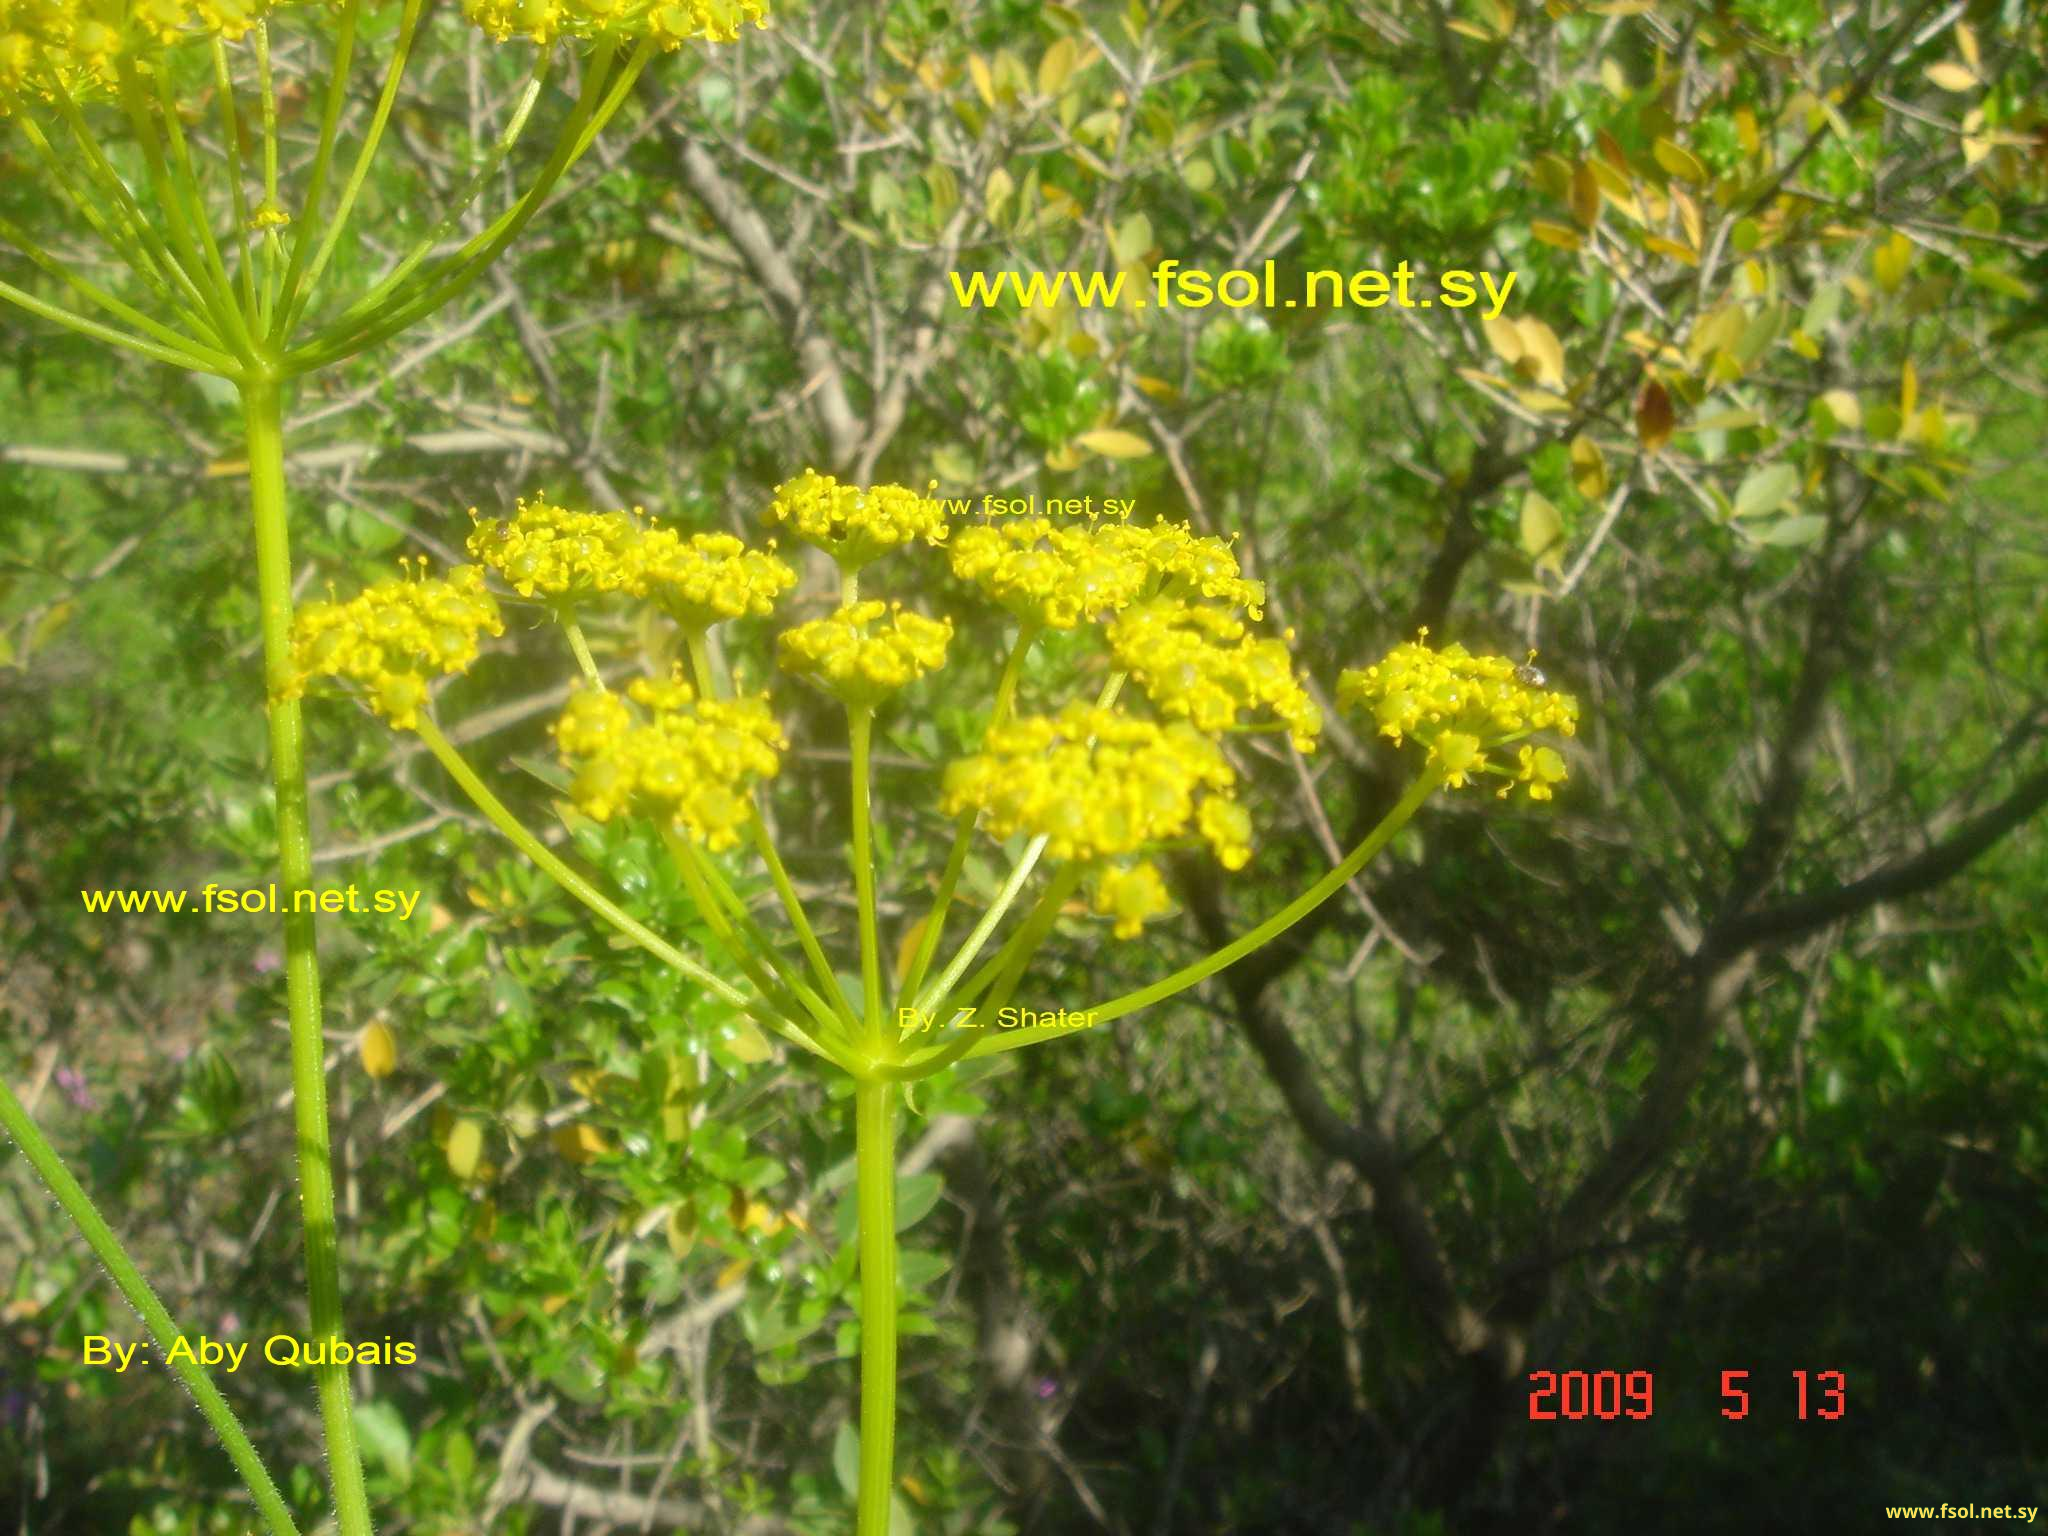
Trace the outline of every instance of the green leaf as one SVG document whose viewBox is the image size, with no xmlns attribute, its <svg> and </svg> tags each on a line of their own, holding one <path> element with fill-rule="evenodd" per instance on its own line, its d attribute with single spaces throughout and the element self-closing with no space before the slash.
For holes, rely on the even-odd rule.
<svg viewBox="0 0 2048 1536">
<path fill-rule="evenodd" d="M 1519 529 L 1522 550 L 1534 561 L 1540 561 L 1561 542 L 1563 535 L 1562 519 L 1555 505 L 1537 491 L 1531 490 L 1525 495 L 1520 512 Z"/>
<path fill-rule="evenodd" d="M 353 1415 L 357 1435 L 365 1451 L 402 1485 L 410 1485 L 412 1444 L 409 1431 L 396 1406 L 387 1401 L 378 1400 L 357 1404 Z"/>
<path fill-rule="evenodd" d="M 936 1173 L 926 1173 L 898 1180 L 896 1194 L 896 1231 L 900 1234 L 913 1226 L 931 1211 L 937 1202 L 943 1187 L 942 1176 Z"/>
<path fill-rule="evenodd" d="M 835 1474 L 848 1500 L 856 1499 L 858 1492 L 859 1464 L 859 1432 L 852 1423 L 842 1423 L 835 1436 L 833 1451 L 833 1462 Z"/>
<path fill-rule="evenodd" d="M 1798 546 L 1813 543 L 1825 532 L 1826 522 L 1823 517 L 1811 513 L 1785 517 L 1754 533 L 1759 542 L 1777 546 Z"/>
<path fill-rule="evenodd" d="M 1734 499 L 1733 516 L 1740 518 L 1765 515 L 1776 511 L 1794 497 L 1800 487 L 1800 473 L 1794 465 L 1781 462 L 1756 471 L 1743 481 Z"/>
</svg>

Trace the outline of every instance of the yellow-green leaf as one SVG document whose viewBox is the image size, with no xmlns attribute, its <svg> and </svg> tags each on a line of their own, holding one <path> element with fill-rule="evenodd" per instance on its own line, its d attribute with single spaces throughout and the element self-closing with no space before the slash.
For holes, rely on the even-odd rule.
<svg viewBox="0 0 2048 1536">
<path fill-rule="evenodd" d="M 1669 138 L 1658 137 L 1653 144 L 1653 156 L 1661 167 L 1669 174 L 1685 181 L 1698 183 L 1707 179 L 1706 169 L 1695 155 Z"/>
<path fill-rule="evenodd" d="M 1603 496 L 1608 488 L 1608 477 L 1603 453 L 1594 440 L 1582 434 L 1574 439 L 1570 445 L 1569 456 L 1575 488 L 1588 499 Z"/>
<path fill-rule="evenodd" d="M 1927 66 L 1924 71 L 1926 77 L 1943 90 L 1955 93 L 1962 93 L 1978 89 L 1983 83 L 1973 70 L 1962 64 L 1952 61 L 1944 60 Z"/>
<path fill-rule="evenodd" d="M 466 1181 L 474 1177 L 481 1155 L 483 1143 L 483 1130 L 479 1121 L 464 1118 L 458 1121 L 451 1127 L 445 1149 L 446 1158 L 449 1169 L 458 1179 Z"/>
<path fill-rule="evenodd" d="M 389 1027 L 380 1021 L 375 1021 L 364 1028 L 358 1040 L 359 1057 L 364 1070 L 372 1079 L 382 1079 L 391 1075 L 397 1064 L 395 1038 Z"/>
<path fill-rule="evenodd" d="M 1139 261 L 1151 247 L 1153 242 L 1153 230 L 1149 218 L 1141 212 L 1131 214 L 1117 229 L 1112 242 L 1112 252 L 1119 266 L 1129 266 Z"/>
<path fill-rule="evenodd" d="M 1540 561 L 1558 545 L 1563 536 L 1562 519 L 1555 506 L 1537 491 L 1531 490 L 1525 495 L 1520 512 L 1520 537 L 1523 550 L 1533 561 Z"/>
<path fill-rule="evenodd" d="M 736 1059 L 747 1065 L 753 1065 L 767 1059 L 771 1053 L 770 1043 L 765 1035 L 752 1021 L 743 1018 L 734 1020 L 732 1037 L 725 1042 L 726 1047 Z"/>
<path fill-rule="evenodd" d="M 1800 473 L 1794 465 L 1781 462 L 1755 471 L 1742 482 L 1734 499 L 1733 515 L 1739 518 L 1765 515 L 1777 511 L 1793 498 L 1800 486 Z"/>
<path fill-rule="evenodd" d="M 1148 440 L 1132 432 L 1114 428 L 1104 428 L 1081 434 L 1074 441 L 1081 447 L 1102 456 L 1114 459 L 1132 459 L 1148 455 L 1154 450 Z"/>
<path fill-rule="evenodd" d="M 1820 400 L 1839 426 L 1853 429 L 1861 426 L 1862 416 L 1860 403 L 1856 394 L 1844 389 L 1833 389 L 1822 394 Z"/>
</svg>

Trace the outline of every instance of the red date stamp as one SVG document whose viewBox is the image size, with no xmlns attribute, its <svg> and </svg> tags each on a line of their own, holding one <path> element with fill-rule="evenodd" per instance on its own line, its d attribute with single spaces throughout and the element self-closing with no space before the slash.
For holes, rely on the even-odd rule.
<svg viewBox="0 0 2048 1536">
<path fill-rule="evenodd" d="M 1530 1420 L 1649 1419 L 1654 1411 L 1654 1377 L 1651 1371 L 1536 1371 L 1530 1372 L 1529 1416 Z M 1847 1413 L 1847 1375 L 1839 1370 L 1806 1371 L 1792 1370 L 1792 1397 L 1798 1419 L 1839 1420 Z M 1721 1416 L 1735 1422 L 1749 1416 L 1751 1409 L 1750 1372 L 1744 1368 L 1721 1372 Z"/>
</svg>

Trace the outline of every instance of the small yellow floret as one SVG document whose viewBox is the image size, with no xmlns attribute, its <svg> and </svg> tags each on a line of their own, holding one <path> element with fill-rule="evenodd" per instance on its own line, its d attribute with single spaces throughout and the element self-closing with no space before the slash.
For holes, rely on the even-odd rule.
<svg viewBox="0 0 2048 1536">
<path fill-rule="evenodd" d="M 752 786 L 776 774 L 787 742 L 762 695 L 724 701 L 700 700 L 679 674 L 667 680 L 638 679 L 621 695 L 586 687 L 575 692 L 553 729 L 562 760 L 573 775 L 569 795 L 579 810 L 601 822 L 636 808 L 667 818 L 675 828 L 716 851 L 734 846 L 752 814 Z"/>
<path fill-rule="evenodd" d="M 944 506 L 936 500 L 895 484 L 862 489 L 807 469 L 803 474 L 777 487 L 765 517 L 770 524 L 787 525 L 798 537 L 831 553 L 843 570 L 854 571 L 894 548 L 920 538 L 929 544 L 944 543 L 948 533 Z"/>
<path fill-rule="evenodd" d="M 943 666 L 953 629 L 950 619 L 934 621 L 882 601 L 867 601 L 843 608 L 828 616 L 787 630 L 778 638 L 778 663 L 789 674 L 809 678 L 850 705 L 870 708 L 909 683 Z"/>
<path fill-rule="evenodd" d="M 373 709 L 401 730 L 417 726 L 419 708 L 427 699 L 427 676 L 461 672 L 477 657 L 479 633 L 503 634 L 503 622 L 478 566 L 459 566 L 444 581 L 405 577 L 377 583 L 347 602 L 312 603 L 301 609 L 294 624 L 293 679 L 284 697 L 299 697 L 307 680 L 320 675 L 342 678 L 362 686 Z"/>
<path fill-rule="evenodd" d="M 945 778 L 941 807 L 948 815 L 978 809 L 993 836 L 1004 839 L 1018 832 L 1048 837 L 1047 853 L 1056 860 L 1130 856 L 1196 829 L 1210 844 L 1227 868 L 1239 868 L 1250 858 L 1249 820 L 1232 798 L 1236 777 L 1216 743 L 1183 720 L 1160 725 L 1075 701 L 1054 717 L 1024 717 L 992 730 L 981 753 L 952 763 Z"/>
<path fill-rule="evenodd" d="M 1122 612 L 1108 627 L 1109 645 L 1119 667 L 1127 671 L 1164 714 L 1189 718 L 1201 731 L 1220 732 L 1234 728 L 1242 711 L 1267 709 L 1286 726 L 1296 748 L 1311 753 L 1322 727 L 1322 715 L 1296 675 L 1286 646 L 1277 638 L 1248 636 L 1244 625 L 1226 611 L 1167 599 L 1156 599 Z"/>
<path fill-rule="evenodd" d="M 1146 921 L 1171 912 L 1172 904 L 1163 879 L 1151 861 L 1143 861 L 1132 867 L 1106 865 L 1096 877 L 1092 909 L 1099 915 L 1115 918 L 1114 934 L 1117 938 L 1138 938 Z"/>
<path fill-rule="evenodd" d="M 1448 785 L 1458 788 L 1478 773 L 1508 774 L 1511 784 L 1527 784 L 1531 799 L 1550 799 L 1550 786 L 1565 778 L 1564 760 L 1552 748 L 1521 748 L 1521 770 L 1512 774 L 1487 762 L 1485 751 L 1543 730 L 1574 736 L 1580 709 L 1574 696 L 1545 687 L 1530 668 L 1498 656 L 1475 656 L 1457 643 L 1438 650 L 1426 645 L 1426 629 L 1417 641 L 1398 645 L 1384 660 L 1368 668 L 1343 672 L 1339 680 L 1339 705 L 1371 713 L 1381 734 L 1398 743 L 1411 735 L 1429 747 L 1431 759 L 1443 767 Z"/>
</svg>

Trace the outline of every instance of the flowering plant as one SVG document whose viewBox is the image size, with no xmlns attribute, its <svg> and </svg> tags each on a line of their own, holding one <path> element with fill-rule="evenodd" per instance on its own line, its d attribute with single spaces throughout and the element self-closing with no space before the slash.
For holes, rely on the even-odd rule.
<svg viewBox="0 0 2048 1536">
<path fill-rule="evenodd" d="M 476 282 L 529 223 L 622 105 L 651 57 L 694 39 L 728 42 L 767 19 L 762 0 L 464 0 L 466 18 L 496 40 L 533 43 L 532 66 L 502 129 L 439 216 L 360 293 L 321 304 L 362 233 L 352 217 L 393 115 L 407 66 L 427 18 L 426 0 L 401 0 L 384 76 L 346 175 L 338 178 L 352 62 L 375 0 L 344 0 L 318 7 L 275 0 L 0 0 L 0 132 L 17 133 L 64 211 L 86 229 L 134 282 L 125 296 L 5 217 L 0 232 L 43 276 L 39 289 L 0 279 L 0 298 L 40 318 L 156 362 L 231 382 L 242 405 L 266 671 L 292 1047 L 293 1086 L 312 1336 L 330 1342 L 343 1336 L 313 912 L 297 899 L 311 888 L 311 849 L 299 707 L 290 692 L 293 609 L 284 458 L 284 392 L 289 383 L 363 353 L 427 317 Z M 125 1251 L 14 1096 L 0 1083 L 0 1122 L 23 1148 L 162 1346 L 178 1332 Z M 327 1352 L 315 1370 L 341 1536 L 368 1536 L 371 1526 L 345 1368 Z M 499 179 L 558 65 L 573 79 L 573 99 L 540 166 L 504 209 L 459 236 L 485 188 Z M 274 1536 L 295 1531 L 290 1513 L 235 1416 L 198 1362 L 168 1357 L 229 1452 Z M 315 149 L 293 196 L 272 43 L 327 79 Z M 401 593 L 366 599 L 369 611 L 400 625 L 433 623 L 431 638 L 457 635 L 489 603 L 480 585 L 433 610 L 408 609 Z M 334 664 L 374 676 L 374 654 L 348 646 L 342 625 L 329 634 Z M 210 159 L 190 97 L 219 112 L 218 155 Z M 390 680 L 384 703 L 401 720 L 421 701 Z M 245 163 L 244 138 L 260 147 L 260 163 Z"/>
<path fill-rule="evenodd" d="M 773 655 L 789 685 L 822 690 L 841 706 L 850 743 L 852 934 L 819 931 L 789 876 L 761 808 L 789 748 L 767 681 L 721 674 L 708 639 L 716 625 L 771 615 L 797 583 L 772 543 L 755 550 L 728 534 L 686 537 L 637 510 L 589 513 L 523 500 L 510 518 L 479 518 L 468 547 L 478 562 L 433 579 L 421 571 L 300 613 L 285 695 L 332 679 L 398 729 L 414 731 L 476 805 L 526 856 L 619 932 L 731 1007 L 734 1030 L 762 1029 L 852 1078 L 857 1166 L 861 1389 L 858 1532 L 878 1536 L 888 1529 L 895 1421 L 897 1300 L 894 1148 L 900 1101 L 910 1086 L 966 1059 L 1033 1046 L 1074 1032 L 1066 1017 L 993 1032 L 973 1021 L 1001 1017 L 1057 921 L 1070 916 L 1130 939 L 1174 910 L 1161 857 L 1205 853 L 1234 871 L 1254 857 L 1254 827 L 1232 745 L 1247 733 L 1281 732 L 1298 751 L 1314 751 L 1324 720 L 1282 637 L 1254 634 L 1266 593 L 1241 570 L 1233 545 L 1174 522 L 1059 527 L 1044 519 L 953 527 L 941 502 L 900 486 L 858 488 L 809 471 L 777 489 L 764 520 L 827 552 L 839 570 L 837 608 L 779 633 Z M 1440 788 L 1497 780 L 1500 794 L 1547 800 L 1566 765 L 1536 734 L 1573 735 L 1578 706 L 1526 664 L 1427 644 L 1426 633 L 1374 665 L 1341 675 L 1336 697 L 1394 743 L 1422 747 L 1409 787 L 1379 824 L 1327 874 L 1250 932 L 1155 983 L 1080 1011 L 1096 1026 L 1167 999 L 1277 937 L 1344 886 Z M 583 675 L 553 727 L 569 811 L 599 822 L 638 816 L 654 825 L 718 950 L 694 955 L 631 916 L 516 817 L 433 723 L 434 682 L 463 671 L 504 622 L 486 572 L 559 623 Z M 961 629 L 880 591 L 935 589 L 874 567 L 918 552 L 949 567 L 959 596 L 996 607 L 1012 621 L 1005 660 L 977 740 L 945 768 L 937 809 L 954 820 L 951 847 L 924 914 L 897 936 L 889 966 L 879 915 L 872 742 L 877 717 L 910 701 L 947 662 Z M 607 603 L 639 603 L 671 618 L 686 660 L 613 689 L 600 672 L 580 624 L 586 610 Z M 979 832 L 1009 843 L 1014 856 L 999 889 L 940 964 L 970 845 Z M 785 925 L 772 930 L 739 895 L 724 857 L 745 846 L 761 860 Z M 1075 634 L 1056 667 L 1027 670 L 1035 646 L 1051 630 Z M 857 954 L 858 981 L 842 985 L 833 950 Z"/>
</svg>

